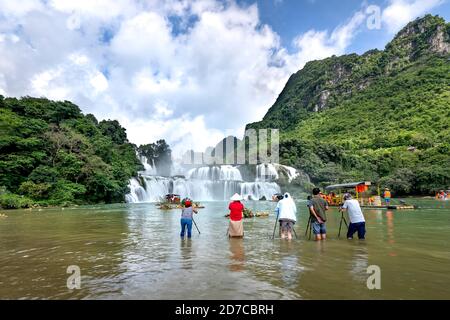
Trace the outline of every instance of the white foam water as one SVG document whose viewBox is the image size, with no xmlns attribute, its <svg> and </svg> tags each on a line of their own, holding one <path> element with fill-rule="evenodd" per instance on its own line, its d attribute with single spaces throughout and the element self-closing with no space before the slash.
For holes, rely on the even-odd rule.
<svg viewBox="0 0 450 320">
<path fill-rule="evenodd" d="M 277 164 L 261 164 L 256 166 L 256 175 L 253 181 L 244 181 L 241 173 L 238 167 L 229 165 L 215 166 L 207 166 L 185 170 L 179 165 L 173 168 L 172 172 L 177 174 L 172 177 L 163 177 L 157 176 L 155 167 L 149 164 L 147 159 L 140 157 L 145 169 L 145 171 L 139 173 L 140 179 L 132 178 L 129 183 L 130 193 L 126 195 L 125 199 L 127 203 L 157 202 L 164 199 L 165 195 L 172 193 L 179 195 L 183 198 L 188 197 L 200 201 L 219 201 L 228 200 L 233 194 L 237 193 L 247 200 L 259 200 L 263 199 L 270 200 L 274 194 L 282 192 L 277 182 L 281 175 L 285 175 L 290 183 L 298 174 L 295 168 L 285 166 Z"/>
</svg>

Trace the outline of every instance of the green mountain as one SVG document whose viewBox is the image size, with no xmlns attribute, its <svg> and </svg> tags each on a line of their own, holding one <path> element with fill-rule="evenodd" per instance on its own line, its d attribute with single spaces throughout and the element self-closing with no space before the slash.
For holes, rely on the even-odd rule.
<svg viewBox="0 0 450 320">
<path fill-rule="evenodd" d="M 291 76 L 284 89 L 261 122 L 249 124 L 246 128 L 279 128 L 281 132 L 280 156 L 283 164 L 294 166 L 307 172 L 314 183 L 320 185 L 366 179 L 392 188 L 399 194 L 429 194 L 438 189 L 450 187 L 450 24 L 440 17 L 428 15 L 410 23 L 396 35 L 383 51 L 373 50 L 361 55 L 353 54 L 307 63 L 303 69 Z"/>
<path fill-rule="evenodd" d="M 111 120 L 98 122 L 92 114 L 83 115 L 77 106 L 67 101 L 59 102 L 28 97 L 20 99 L 0 97 L 0 206 L 4 208 L 30 207 L 35 204 L 44 205 L 57 205 L 123 202 L 129 180 L 142 167 L 136 157 L 136 146 L 128 142 L 125 129 L 116 121 Z"/>
</svg>

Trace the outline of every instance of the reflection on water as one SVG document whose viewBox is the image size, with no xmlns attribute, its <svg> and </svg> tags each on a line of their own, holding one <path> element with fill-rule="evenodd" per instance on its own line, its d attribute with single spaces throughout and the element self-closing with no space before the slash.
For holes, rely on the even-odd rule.
<svg viewBox="0 0 450 320">
<path fill-rule="evenodd" d="M 387 226 L 388 242 L 391 244 L 395 244 L 394 233 L 394 215 L 392 211 L 387 211 L 386 214 L 387 222 Z"/>
<path fill-rule="evenodd" d="M 181 242 L 181 250 L 182 268 L 188 270 L 192 269 L 193 267 L 193 262 L 192 264 L 193 259 L 192 242 L 192 240 L 188 239 L 182 239 Z"/>
<path fill-rule="evenodd" d="M 349 260 L 351 264 L 350 271 L 351 275 L 355 281 L 359 282 L 363 282 L 367 280 L 367 269 L 369 266 L 368 260 L 369 256 L 368 253 L 368 249 L 365 241 L 358 241 L 359 243 L 353 247 L 352 256 Z"/>
<path fill-rule="evenodd" d="M 281 275 L 281 279 L 285 287 L 289 288 L 293 288 L 300 280 L 300 274 L 302 267 L 299 262 L 299 258 L 296 251 L 296 245 L 295 247 L 291 240 L 287 242 L 283 241 L 280 246 L 280 253 L 282 254 L 280 271 Z"/>
<path fill-rule="evenodd" d="M 7 212 L 8 217 L 0 219 L 0 298 L 103 299 L 119 298 L 126 299 L 345 299 L 406 299 L 427 298 L 450 299 L 450 276 L 447 269 L 450 264 L 450 248 L 448 237 L 450 230 L 450 203 L 438 203 L 433 200 L 415 200 L 424 209 L 410 211 L 396 211 L 366 210 L 367 241 L 337 239 L 340 215 L 335 208 L 330 211 L 328 223 L 328 240 L 319 242 L 309 241 L 304 237 L 307 221 L 307 209 L 304 202 L 298 203 L 299 213 L 296 230 L 301 239 L 290 241 L 271 240 L 275 216 L 245 220 L 245 239 L 228 239 L 226 235 L 228 221 L 224 216 L 227 206 L 224 202 L 205 203 L 206 207 L 195 219 L 202 235 L 193 230 L 193 240 L 179 240 L 179 211 L 160 211 L 152 204 L 91 206 L 63 210 L 57 209 Z M 367 290 L 367 269 L 371 264 L 380 266 L 382 274 L 382 290 Z M 81 290 L 67 290 L 67 266 L 76 265 L 81 269 Z M 247 206 L 256 211 L 273 211 L 275 204 L 270 202 L 248 202 Z"/>
<path fill-rule="evenodd" d="M 231 256 L 229 269 L 234 272 L 241 271 L 243 271 L 245 266 L 245 259 L 244 246 L 243 239 L 239 239 L 231 238 L 230 240 L 229 238 Z"/>
</svg>

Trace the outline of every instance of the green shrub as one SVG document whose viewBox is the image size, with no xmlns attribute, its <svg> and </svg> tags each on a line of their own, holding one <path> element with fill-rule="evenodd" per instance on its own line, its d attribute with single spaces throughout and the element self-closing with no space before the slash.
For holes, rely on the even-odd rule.
<svg viewBox="0 0 450 320">
<path fill-rule="evenodd" d="M 50 195 L 49 204 L 54 205 L 59 205 L 66 206 L 74 203 L 79 202 L 80 196 L 86 192 L 86 188 L 83 185 L 74 183 L 64 180 L 59 180 L 55 185 L 53 190 Z"/>
<path fill-rule="evenodd" d="M 19 193 L 23 195 L 27 196 L 36 200 L 39 200 L 48 198 L 48 193 L 51 187 L 51 184 L 47 183 L 35 183 L 31 181 L 26 181 L 21 184 L 19 188 Z"/>
<path fill-rule="evenodd" d="M 6 209 L 13 209 L 28 208 L 32 206 L 34 202 L 30 199 L 26 197 L 10 193 L 5 193 L 0 195 L 0 204 L 1 208 Z"/>
</svg>

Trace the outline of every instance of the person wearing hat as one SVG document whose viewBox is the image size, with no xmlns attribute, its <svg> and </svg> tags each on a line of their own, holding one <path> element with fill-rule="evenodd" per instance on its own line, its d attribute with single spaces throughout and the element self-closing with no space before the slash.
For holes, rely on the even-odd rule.
<svg viewBox="0 0 450 320">
<path fill-rule="evenodd" d="M 188 239 L 191 239 L 192 235 L 192 231 L 193 215 L 198 213 L 198 211 L 193 208 L 192 205 L 192 201 L 189 199 L 185 199 L 184 198 L 183 203 L 184 208 L 182 209 L 181 218 L 181 231 L 180 235 L 183 240 L 185 236 L 185 231 L 187 227 L 187 233 Z"/>
<path fill-rule="evenodd" d="M 391 193 L 389 188 L 385 188 L 385 190 L 383 196 L 386 203 L 386 206 L 389 206 L 390 204 L 391 197 Z"/>
<path fill-rule="evenodd" d="M 365 219 L 358 201 L 352 198 L 352 196 L 348 193 L 344 195 L 344 203 L 340 209 L 341 212 L 347 211 L 349 217 L 350 223 L 347 234 L 347 239 L 353 239 L 354 232 L 358 232 L 358 238 L 364 241 L 366 232 L 365 225 Z"/>
<path fill-rule="evenodd" d="M 244 237 L 243 222 L 243 214 L 244 206 L 241 202 L 241 196 L 236 193 L 231 198 L 231 203 L 229 204 L 230 216 L 230 221 L 228 231 L 228 237 Z"/>
</svg>

